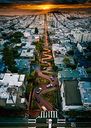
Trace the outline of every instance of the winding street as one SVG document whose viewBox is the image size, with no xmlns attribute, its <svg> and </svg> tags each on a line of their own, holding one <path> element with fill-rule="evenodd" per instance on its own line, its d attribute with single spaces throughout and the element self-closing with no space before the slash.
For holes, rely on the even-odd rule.
<svg viewBox="0 0 91 128">
<path fill-rule="evenodd" d="M 44 30 L 45 38 L 45 42 L 42 54 L 41 63 L 42 64 L 44 64 L 44 66 L 41 72 L 40 68 L 39 70 L 38 68 L 36 71 L 38 75 L 38 77 L 41 77 L 48 80 L 50 82 L 49 86 L 50 85 L 52 85 L 52 86 L 48 88 L 47 86 L 49 85 L 43 85 L 41 87 L 40 85 L 41 91 L 39 93 L 35 93 L 37 92 L 37 88 L 34 89 L 34 98 L 35 98 L 38 105 L 41 110 L 43 106 L 45 107 L 47 111 L 52 111 L 54 110 L 54 106 L 52 106 L 52 104 L 47 101 L 43 98 L 42 99 L 42 94 L 46 93 L 50 93 L 49 92 L 54 90 L 57 89 L 58 81 L 57 83 L 57 78 L 55 77 L 49 76 L 45 74 L 44 69 L 44 67 L 46 71 L 48 74 L 51 70 L 52 73 L 52 67 L 51 62 L 48 61 L 52 59 L 52 53 L 50 49 L 49 50 L 48 37 L 48 30 L 47 21 L 47 17 L 48 16 L 44 15 Z M 51 79 L 52 77 L 53 79 L 53 80 Z"/>
<path fill-rule="evenodd" d="M 48 80 L 49 78 L 50 84 L 54 85 L 51 87 L 47 88 L 47 85 L 43 85 L 41 86 L 42 90 L 40 93 L 36 93 L 37 88 L 34 89 L 34 98 L 35 98 L 37 103 L 40 109 L 43 107 L 41 106 L 46 106 L 44 107 L 48 110 L 46 111 L 53 111 L 54 110 L 54 106 L 52 106 L 52 104 L 47 101 L 46 100 L 42 98 L 42 94 L 49 93 L 49 92 L 54 90 L 57 89 L 58 84 L 57 79 L 58 78 L 54 77 L 54 81 L 52 81 L 50 77 L 44 74 L 39 70 L 39 72 L 37 69 L 37 73 L 42 75 L 39 76 L 43 78 L 44 78 Z M 43 77 L 43 76 L 44 76 L 45 77 Z M 39 102 L 37 102 L 37 101 L 38 101 Z"/>
<path fill-rule="evenodd" d="M 42 94 L 50 93 L 50 91 L 54 91 L 54 90 L 58 89 L 58 83 L 57 78 L 51 75 L 52 76 L 46 75 L 51 72 L 52 72 L 53 75 L 53 71 L 52 67 L 51 62 L 49 62 L 52 58 L 52 53 L 48 45 L 49 45 L 48 42 L 48 36 L 47 32 L 48 33 L 47 21 L 47 17 L 48 16 L 44 15 L 44 27 L 45 33 L 44 31 L 45 37 L 45 42 L 42 54 L 41 63 L 42 64 L 44 64 L 44 66 L 42 70 L 39 69 L 41 68 L 37 68 L 35 69 L 37 73 L 37 76 L 47 80 L 49 81 L 49 84 L 47 85 L 41 85 L 41 86 L 34 89 L 33 93 L 33 97 L 37 104 L 40 109 L 40 110 L 45 111 L 51 111 L 55 110 L 55 106 L 51 105 L 53 104 L 49 102 L 43 98 Z M 42 108 L 44 107 L 45 109 Z M 51 87 L 48 87 L 49 86 Z"/>
<path fill-rule="evenodd" d="M 50 62 L 47 61 L 52 59 L 51 50 L 47 49 L 49 48 L 44 48 L 44 49 L 41 61 L 42 64 L 45 64 L 46 70 L 47 71 L 51 70 L 52 67 Z"/>
</svg>

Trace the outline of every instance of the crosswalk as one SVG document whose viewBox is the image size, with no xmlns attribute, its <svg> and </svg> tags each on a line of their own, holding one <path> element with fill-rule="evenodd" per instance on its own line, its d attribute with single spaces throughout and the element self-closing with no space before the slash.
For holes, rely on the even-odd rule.
<svg viewBox="0 0 91 128">
<path fill-rule="evenodd" d="M 36 119 L 28 119 L 28 124 L 35 123 L 36 123 Z"/>
<path fill-rule="evenodd" d="M 41 118 L 58 118 L 58 116 L 57 111 L 41 111 L 40 119 Z"/>
</svg>

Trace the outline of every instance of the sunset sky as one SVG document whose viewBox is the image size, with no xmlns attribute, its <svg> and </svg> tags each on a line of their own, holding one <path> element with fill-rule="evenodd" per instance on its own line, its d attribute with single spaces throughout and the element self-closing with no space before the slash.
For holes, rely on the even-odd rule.
<svg viewBox="0 0 91 128">
<path fill-rule="evenodd" d="M 47 11 L 65 9 L 80 9 L 78 8 L 85 9 L 89 9 L 87 8 L 91 9 L 91 0 L 5 0 L 0 0 L 0 15 L 9 15 L 26 14 L 24 15 L 32 13 L 36 11 L 37 14 L 37 12 L 40 13 L 38 12 L 39 10 L 41 14 L 43 11 L 43 14 L 45 10 L 45 12 Z M 76 2 L 74 3 L 73 1 L 74 1 Z M 78 3 L 79 1 L 79 5 Z M 64 3 L 61 3 L 62 2 Z"/>
</svg>

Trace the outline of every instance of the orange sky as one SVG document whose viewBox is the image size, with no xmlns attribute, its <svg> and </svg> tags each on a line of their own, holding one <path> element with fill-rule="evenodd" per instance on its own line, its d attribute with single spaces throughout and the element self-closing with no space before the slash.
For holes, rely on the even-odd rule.
<svg viewBox="0 0 91 128">
<path fill-rule="evenodd" d="M 25 4 L 17 5 L 14 7 L 18 9 L 29 10 L 43 10 L 41 9 L 45 10 L 54 9 L 59 9 L 70 8 L 68 9 L 77 8 L 75 9 L 80 8 L 91 8 L 91 4 L 89 3 L 85 3 L 87 4 L 68 4 L 70 5 L 66 4 L 62 4 L 58 5 L 52 4 L 47 4 L 35 5 L 27 4 L 23 5 Z"/>
</svg>

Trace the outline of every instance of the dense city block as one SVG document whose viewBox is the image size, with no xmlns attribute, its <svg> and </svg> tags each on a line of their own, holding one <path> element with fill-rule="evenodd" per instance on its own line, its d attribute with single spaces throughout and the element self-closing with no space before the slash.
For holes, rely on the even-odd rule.
<svg viewBox="0 0 91 128">
<path fill-rule="evenodd" d="M 91 118 L 91 24 L 91 14 L 88 13 L 88 11 L 75 11 L 71 12 L 71 11 L 62 10 L 62 12 L 57 13 L 55 12 L 42 15 L 10 16 L 0 16 L 0 118 L 5 117 L 3 118 L 8 118 L 8 117 L 12 118 L 16 117 L 23 118 L 31 120 L 34 119 L 40 122 L 40 120 L 45 123 L 45 119 L 53 119 L 53 122 L 58 123 L 63 120 L 66 122 L 84 122 L 85 119 L 88 119 L 88 122 Z"/>
</svg>

